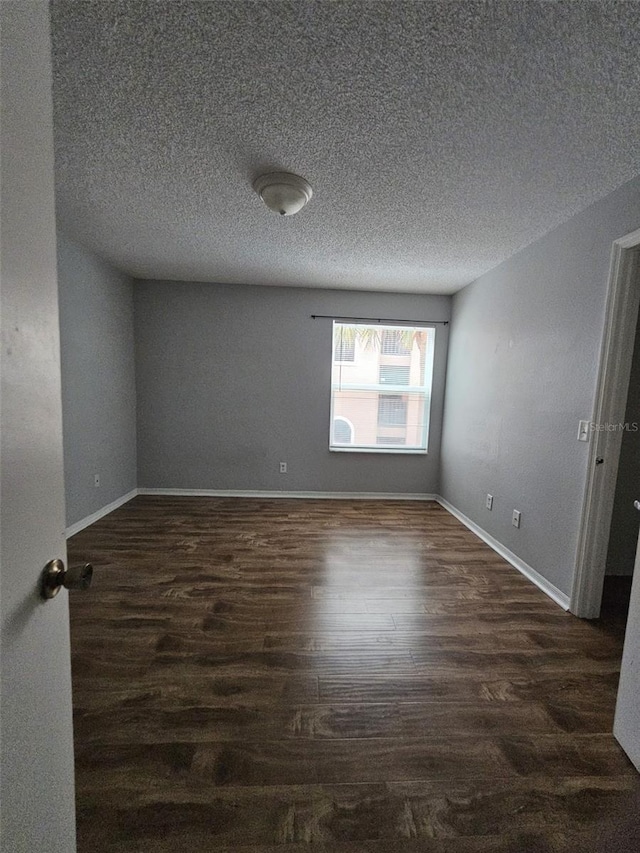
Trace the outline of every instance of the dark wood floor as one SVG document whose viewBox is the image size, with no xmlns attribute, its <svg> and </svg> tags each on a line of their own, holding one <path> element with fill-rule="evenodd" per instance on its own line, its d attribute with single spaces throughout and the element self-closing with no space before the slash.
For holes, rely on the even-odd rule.
<svg viewBox="0 0 640 853">
<path fill-rule="evenodd" d="M 438 505 L 428 503 L 139 497 L 69 541 L 70 561 L 92 560 L 96 568 L 92 590 L 71 595 L 79 853 L 224 853 L 228 851 L 296 853 L 390 853 L 421 850 L 454 853 L 594 850 L 594 835 L 626 810 L 639 778 L 611 734 L 622 641 L 622 621 L 584 623 L 561 610 Z"/>
</svg>

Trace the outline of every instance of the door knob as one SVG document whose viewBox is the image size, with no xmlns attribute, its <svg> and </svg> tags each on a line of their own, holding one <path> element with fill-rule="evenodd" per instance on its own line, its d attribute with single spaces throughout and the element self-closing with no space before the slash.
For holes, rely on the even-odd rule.
<svg viewBox="0 0 640 853">
<path fill-rule="evenodd" d="M 638 510 L 640 510 L 640 501 L 638 500 L 634 500 L 634 507 Z"/>
<path fill-rule="evenodd" d="M 45 566 L 41 578 L 41 594 L 43 598 L 48 599 L 55 597 L 63 586 L 67 589 L 87 590 L 91 584 L 93 572 L 93 566 L 88 563 L 66 570 L 63 561 L 59 559 L 54 559 Z"/>
</svg>

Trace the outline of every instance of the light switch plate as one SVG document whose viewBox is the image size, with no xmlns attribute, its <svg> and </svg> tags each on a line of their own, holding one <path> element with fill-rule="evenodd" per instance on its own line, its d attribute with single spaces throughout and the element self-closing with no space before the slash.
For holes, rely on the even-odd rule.
<svg viewBox="0 0 640 853">
<path fill-rule="evenodd" d="M 579 428 L 577 438 L 580 441 L 587 442 L 589 438 L 590 426 L 590 420 L 579 420 Z"/>
</svg>

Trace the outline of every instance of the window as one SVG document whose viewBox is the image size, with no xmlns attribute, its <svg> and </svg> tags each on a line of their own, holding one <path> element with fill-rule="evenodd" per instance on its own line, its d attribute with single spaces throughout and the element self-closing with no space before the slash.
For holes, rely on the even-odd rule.
<svg viewBox="0 0 640 853">
<path fill-rule="evenodd" d="M 334 333 L 334 361 L 339 362 L 353 362 L 355 359 L 355 335 L 351 333 L 343 326 L 337 336 Z"/>
<path fill-rule="evenodd" d="M 379 426 L 406 426 L 407 422 L 407 398 L 400 395 L 379 395 L 378 400 L 378 417 L 377 422 Z"/>
<path fill-rule="evenodd" d="M 410 366 L 384 365 L 380 365 L 379 378 L 380 384 L 403 385 L 409 385 L 410 375 Z"/>
<path fill-rule="evenodd" d="M 353 426 L 345 419 L 341 417 L 334 418 L 333 427 L 333 439 L 336 444 L 345 445 L 350 445 L 353 440 Z"/>
<path fill-rule="evenodd" d="M 435 328 L 419 326 L 400 326 L 334 321 L 332 349 L 333 356 L 332 373 L 330 449 L 351 452 L 404 453 L 424 453 L 427 449 L 431 390 L 435 339 Z"/>
<path fill-rule="evenodd" d="M 409 355 L 411 350 L 404 329 L 385 329 L 382 334 L 382 354 L 387 355 L 402 356 Z"/>
<path fill-rule="evenodd" d="M 396 445 L 405 445 L 407 439 L 401 436 L 396 436 L 378 435 L 376 441 L 378 445 L 387 445 L 391 446 Z"/>
</svg>

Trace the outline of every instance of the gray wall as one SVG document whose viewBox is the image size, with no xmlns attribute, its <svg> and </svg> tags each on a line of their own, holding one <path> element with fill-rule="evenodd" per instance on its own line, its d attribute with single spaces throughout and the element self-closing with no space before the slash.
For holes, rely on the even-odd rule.
<svg viewBox="0 0 640 853">
<path fill-rule="evenodd" d="M 133 284 L 130 278 L 64 236 L 58 235 L 58 267 L 65 475 L 68 526 L 91 514 L 136 488 L 136 401 L 133 328 Z M 100 487 L 94 487 L 94 476 L 100 474 Z"/>
<path fill-rule="evenodd" d="M 136 365 L 138 389 L 138 487 L 213 489 L 427 493 L 438 491 L 439 453 L 448 327 L 438 326 L 429 452 L 426 456 L 334 453 L 328 451 L 332 321 L 310 319 L 313 313 L 415 320 L 449 319 L 451 297 L 388 294 L 248 286 L 144 281 L 135 284 Z M 287 461 L 289 474 L 279 474 L 278 462 Z"/>
<path fill-rule="evenodd" d="M 612 241 L 640 227 L 640 179 L 634 180 L 553 231 L 454 296 L 442 449 L 441 492 L 445 498 L 565 593 L 570 595 L 589 444 L 576 441 L 579 418 L 592 418 L 599 351 L 603 328 L 609 261 Z M 523 512 L 520 531 L 510 525 L 514 507 Z M 493 513 L 483 508 L 487 491 L 495 496 Z"/>
<path fill-rule="evenodd" d="M 633 575 L 640 520 L 640 514 L 633 504 L 634 500 L 640 499 L 640 323 L 638 322 L 624 423 L 629 425 L 629 430 L 623 432 L 610 536 L 607 555 L 607 575 Z"/>
</svg>

